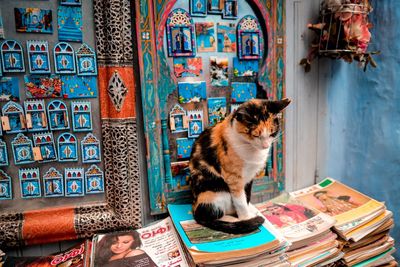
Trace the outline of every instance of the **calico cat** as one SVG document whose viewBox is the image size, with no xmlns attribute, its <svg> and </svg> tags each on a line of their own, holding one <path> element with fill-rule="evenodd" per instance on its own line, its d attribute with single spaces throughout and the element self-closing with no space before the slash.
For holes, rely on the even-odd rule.
<svg viewBox="0 0 400 267">
<path fill-rule="evenodd" d="M 197 222 L 212 229 L 234 234 L 251 232 L 264 222 L 263 218 L 257 215 L 257 211 L 249 205 L 252 183 L 256 175 L 265 168 L 268 155 L 273 141 L 277 138 L 280 128 L 278 115 L 290 102 L 289 98 L 278 101 L 272 101 L 255 99 L 242 104 L 238 109 L 216 125 L 203 131 L 194 144 L 191 155 L 189 165 L 191 177 L 190 182 L 193 198 L 193 215 Z"/>
</svg>

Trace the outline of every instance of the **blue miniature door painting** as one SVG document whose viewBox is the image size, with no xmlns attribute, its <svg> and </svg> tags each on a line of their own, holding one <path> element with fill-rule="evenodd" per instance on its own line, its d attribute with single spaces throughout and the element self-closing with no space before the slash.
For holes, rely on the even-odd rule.
<svg viewBox="0 0 400 267">
<path fill-rule="evenodd" d="M 91 103 L 89 102 L 73 102 L 72 101 L 71 106 L 73 128 L 74 133 L 75 132 L 90 131 L 92 130 L 91 107 Z"/>
<path fill-rule="evenodd" d="M 35 147 L 39 147 L 40 149 L 41 158 L 38 163 L 46 162 L 55 161 L 57 160 L 57 156 L 53 135 L 50 131 L 46 133 L 41 133 L 33 134 L 33 138 Z"/>
<path fill-rule="evenodd" d="M 100 143 L 98 139 L 91 133 L 88 133 L 81 142 L 81 146 L 82 160 L 83 163 L 94 163 L 101 162 L 101 154 Z"/>
<path fill-rule="evenodd" d="M 97 76 L 86 76 L 68 75 L 64 75 L 66 76 L 61 76 L 63 97 L 66 98 L 95 98 L 98 96 L 97 81 Z"/>
<path fill-rule="evenodd" d="M 65 6 L 58 6 L 58 35 L 59 41 L 82 42 L 83 36 L 82 31 L 83 27 L 82 22 L 82 11 L 81 7 Z"/>
<path fill-rule="evenodd" d="M 20 133 L 12 140 L 14 141 L 11 142 L 15 165 L 27 164 L 32 163 L 34 162 L 33 147 L 32 141 L 26 136 L 24 134 Z"/>
<path fill-rule="evenodd" d="M 177 149 L 177 158 L 180 159 L 186 159 L 190 157 L 191 152 L 193 144 L 195 140 L 196 139 L 190 138 L 178 138 L 176 139 Z"/>
<path fill-rule="evenodd" d="M 97 70 L 96 55 L 93 49 L 86 44 L 84 42 L 81 47 L 75 52 L 76 58 L 77 70 L 77 74 L 81 76 L 96 76 L 97 74 Z"/>
<path fill-rule="evenodd" d="M 49 122 L 50 130 L 62 130 L 69 129 L 69 123 L 67 106 L 63 101 L 57 100 L 52 100 L 48 105 L 47 109 Z"/>
<path fill-rule="evenodd" d="M 95 165 L 92 165 L 85 173 L 85 190 L 86 194 L 90 194 L 103 193 L 104 191 L 104 177 L 103 173 L 99 167 Z"/>
<path fill-rule="evenodd" d="M 0 166 L 8 166 L 9 164 L 8 158 L 7 147 L 6 142 L 0 139 Z"/>
<path fill-rule="evenodd" d="M 262 43 L 263 41 L 261 33 L 261 28 L 257 19 L 253 16 L 247 15 L 240 20 L 237 27 L 238 35 L 238 55 L 239 59 L 243 60 L 254 59 L 260 59 L 262 55 L 262 47 L 263 47 Z"/>
<path fill-rule="evenodd" d="M 3 130 L 7 132 L 8 133 L 17 133 L 26 131 L 26 128 L 24 116 L 24 112 L 22 106 L 17 103 L 13 101 L 9 101 L 3 106 L 2 111 L 3 116 L 2 118 Z"/>
<path fill-rule="evenodd" d="M 0 170 L 0 201 L 3 200 L 9 200 L 13 198 L 12 187 L 12 181 L 10 176 L 2 170 Z"/>
<path fill-rule="evenodd" d="M 58 42 L 54 47 L 53 52 L 55 69 L 55 73 L 60 74 L 76 74 L 75 53 L 73 47 L 69 44 L 65 42 Z"/>
<path fill-rule="evenodd" d="M 78 161 L 77 140 L 76 136 L 70 133 L 63 133 L 58 137 L 58 141 L 57 143 L 59 160 L 60 162 L 77 161 Z"/>
<path fill-rule="evenodd" d="M 179 8 L 173 10 L 169 15 L 166 22 L 167 32 L 167 36 L 168 56 L 171 57 L 190 56 L 190 57 L 195 55 L 195 39 L 194 24 L 192 19 L 188 12 L 183 9 Z"/>
<path fill-rule="evenodd" d="M 3 71 L 4 73 L 15 72 L 25 72 L 25 69 L 23 52 L 21 44 L 14 40 L 5 40 L 1 45 L 1 51 L 0 49 L 1 56 L 1 60 Z"/>
<path fill-rule="evenodd" d="M 170 113 L 170 128 L 172 133 L 175 133 L 187 131 L 187 121 L 186 112 L 179 104 L 175 104 Z"/>
<path fill-rule="evenodd" d="M 48 47 L 48 42 L 46 41 L 40 41 L 28 40 L 27 43 L 28 58 L 29 68 L 30 73 L 35 74 L 46 74 L 51 72 L 50 65 L 50 61 Z"/>
<path fill-rule="evenodd" d="M 224 2 L 224 6 L 222 14 L 222 17 L 225 19 L 236 19 L 238 15 L 238 1 L 236 0 L 226 0 L 222 2 Z"/>
<path fill-rule="evenodd" d="M 209 126 L 213 126 L 214 125 L 225 118 L 226 116 L 227 111 L 227 107 L 226 98 L 224 97 L 215 97 L 213 98 L 208 98 L 207 102 L 208 108 Z"/>
<path fill-rule="evenodd" d="M 21 197 L 25 199 L 33 198 L 37 198 L 42 196 L 40 178 L 40 173 L 39 168 L 37 168 L 21 169 L 23 168 L 19 169 L 19 179 L 20 183 Z"/>
<path fill-rule="evenodd" d="M 63 175 L 57 170 L 53 167 L 51 167 L 45 174 L 43 177 L 43 181 L 44 195 L 46 197 L 59 197 L 64 196 L 64 186 Z"/>
<path fill-rule="evenodd" d="M 65 196 L 68 197 L 75 197 L 84 196 L 84 169 L 82 168 L 65 168 L 64 176 L 65 182 Z"/>
<path fill-rule="evenodd" d="M 47 130 L 48 128 L 47 118 L 46 113 L 45 104 L 44 100 L 27 100 L 24 102 L 25 108 L 25 114 L 27 127 L 29 132 L 31 132 Z"/>
<path fill-rule="evenodd" d="M 188 129 L 188 136 L 189 138 L 193 138 L 198 137 L 203 130 L 204 129 L 203 124 L 203 110 L 189 110 L 188 113 L 189 128 Z"/>
<path fill-rule="evenodd" d="M 232 82 L 231 85 L 232 86 L 231 101 L 234 103 L 242 103 L 248 101 L 248 100 L 256 98 L 257 91 L 256 84 L 254 83 L 236 82 Z"/>
<path fill-rule="evenodd" d="M 0 80 L 0 102 L 16 101 L 17 103 L 19 100 L 19 85 L 18 78 L 16 77 L 1 77 Z"/>
</svg>

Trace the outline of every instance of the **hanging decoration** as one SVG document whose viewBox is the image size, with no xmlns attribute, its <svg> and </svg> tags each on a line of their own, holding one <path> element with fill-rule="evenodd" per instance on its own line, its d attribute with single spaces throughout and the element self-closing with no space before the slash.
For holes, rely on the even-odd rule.
<svg viewBox="0 0 400 267">
<path fill-rule="evenodd" d="M 172 57 L 187 56 L 195 56 L 195 32 L 193 20 L 187 11 L 183 9 L 179 8 L 172 11 L 169 15 L 166 24 L 168 51 L 168 56 Z"/>
<path fill-rule="evenodd" d="M 62 162 L 74 161 L 78 161 L 77 140 L 76 136 L 70 133 L 62 133 L 58 138 L 58 142 L 57 142 L 59 161 Z"/>
<path fill-rule="evenodd" d="M 21 193 L 21 197 L 26 199 L 27 198 L 37 198 L 42 196 L 41 191 L 40 177 L 40 173 L 39 168 L 30 168 L 28 169 L 19 169 L 19 176 Z"/>
<path fill-rule="evenodd" d="M 91 107 L 91 103 L 87 101 L 78 102 L 77 100 L 77 102 L 73 102 L 71 103 L 72 123 L 74 132 L 92 131 Z"/>
<path fill-rule="evenodd" d="M 1 59 L 2 67 L 4 73 L 11 72 L 25 72 L 25 69 L 23 52 L 21 44 L 14 40 L 5 40 L 1 45 L 0 51 L 1 55 Z"/>
<path fill-rule="evenodd" d="M 26 124 L 29 132 L 31 132 L 47 130 L 48 128 L 46 113 L 46 110 L 44 100 L 27 100 L 24 102 L 25 110 Z"/>
<path fill-rule="evenodd" d="M 342 59 L 349 63 L 354 61 L 358 61 L 360 66 L 365 70 L 369 63 L 372 67 L 376 67 L 376 63 L 372 57 L 373 53 L 378 55 L 379 51 L 369 52 L 368 49 L 371 39 L 371 34 L 369 30 L 372 26 L 368 19 L 368 14 L 373 10 L 368 0 L 324 0 L 321 5 L 319 22 L 315 24 L 308 24 L 308 28 L 316 32 L 317 36 L 311 45 L 311 48 L 306 58 L 302 59 L 299 64 L 305 68 L 305 72 L 309 72 L 311 68 L 311 62 L 317 57 L 327 57 L 333 59 Z"/>
<path fill-rule="evenodd" d="M 65 196 L 68 197 L 74 197 L 83 196 L 84 194 L 84 180 L 83 182 L 84 176 L 84 169 L 82 168 L 65 168 Z"/>
<path fill-rule="evenodd" d="M 263 41 L 262 35 L 261 28 L 258 21 L 254 16 L 250 15 L 245 15 L 239 22 L 237 27 L 238 43 L 238 55 L 239 59 L 243 60 L 254 59 L 259 59 L 262 57 L 263 47 L 262 43 Z"/>
<path fill-rule="evenodd" d="M 69 44 L 65 42 L 59 42 L 54 46 L 53 53 L 54 59 L 55 73 L 60 74 L 75 74 L 76 72 L 75 55 L 73 47 Z"/>
<path fill-rule="evenodd" d="M 64 196 L 64 186 L 63 177 L 61 173 L 53 167 L 51 167 L 45 174 L 43 177 L 44 196 L 47 197 L 57 197 Z"/>
<path fill-rule="evenodd" d="M 21 105 L 13 101 L 9 101 L 3 106 L 2 111 L 3 116 L 1 118 L 3 130 L 10 134 L 11 133 L 17 133 L 26 131 L 26 124 L 24 115 L 24 111 Z"/>
<path fill-rule="evenodd" d="M 104 177 L 103 173 L 99 167 L 95 165 L 92 165 L 85 173 L 86 187 L 85 185 L 86 193 L 86 194 L 90 194 L 103 193 L 104 191 Z"/>
<path fill-rule="evenodd" d="M 38 159 L 39 163 L 48 162 L 57 160 L 57 155 L 54 140 L 53 134 L 50 132 L 44 132 L 46 133 L 41 133 L 33 134 L 32 138 L 34 142 L 35 148 L 39 148 L 38 152 Z"/>
<path fill-rule="evenodd" d="M 77 70 L 77 74 L 81 76 L 97 76 L 97 71 L 96 54 L 92 48 L 87 45 L 87 44 L 83 43 L 81 47 L 77 50 L 75 54 L 76 58 Z"/>
<path fill-rule="evenodd" d="M 109 81 L 107 91 L 111 101 L 115 109 L 119 112 L 120 112 L 124 103 L 126 97 L 128 93 L 128 88 L 126 87 L 122 78 L 118 71 L 115 70 Z"/>
<path fill-rule="evenodd" d="M 7 147 L 6 142 L 0 139 L 0 166 L 7 166 L 9 165 L 8 156 Z"/>
<path fill-rule="evenodd" d="M 14 164 L 16 165 L 34 163 L 33 146 L 32 141 L 26 136 L 24 134 L 20 133 L 12 140 L 11 144 L 14 157 Z"/>
<path fill-rule="evenodd" d="M 2 170 L 0 170 L 0 200 L 5 200 L 12 199 L 12 181 L 10 176 Z"/>
<path fill-rule="evenodd" d="M 101 153 L 100 142 L 92 133 L 88 133 L 81 142 L 82 163 L 94 163 L 101 162 Z"/>
<path fill-rule="evenodd" d="M 49 103 L 47 108 L 49 121 L 50 130 L 60 130 L 69 129 L 69 123 L 67 105 L 62 101 L 58 100 L 54 100 Z"/>
<path fill-rule="evenodd" d="M 28 40 L 26 44 L 27 46 L 29 69 L 30 73 L 35 74 L 46 74 L 51 72 L 49 55 L 48 42 L 46 41 Z"/>
</svg>

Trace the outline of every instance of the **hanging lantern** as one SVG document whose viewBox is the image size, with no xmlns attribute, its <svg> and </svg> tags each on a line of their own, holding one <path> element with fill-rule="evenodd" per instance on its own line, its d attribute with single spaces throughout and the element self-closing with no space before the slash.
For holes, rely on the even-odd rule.
<svg viewBox="0 0 400 267">
<path fill-rule="evenodd" d="M 373 10 L 368 0 L 325 0 L 321 3 L 320 18 L 318 24 L 308 24 L 308 28 L 316 32 L 318 36 L 313 42 L 307 57 L 301 60 L 300 64 L 304 66 L 307 73 L 310 69 L 312 60 L 316 57 L 328 57 L 334 59 L 342 59 L 350 63 L 354 61 L 358 61 L 360 65 L 365 70 L 369 62 L 375 68 L 376 64 L 371 55 L 379 53 L 380 52 L 368 52 L 368 47 L 371 40 L 371 34 L 369 30 L 372 26 L 368 19 L 368 14 Z"/>
</svg>

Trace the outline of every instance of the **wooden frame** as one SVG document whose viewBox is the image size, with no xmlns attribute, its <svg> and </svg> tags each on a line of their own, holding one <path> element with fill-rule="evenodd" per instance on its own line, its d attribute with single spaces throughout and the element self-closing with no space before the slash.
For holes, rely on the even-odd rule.
<svg viewBox="0 0 400 267">
<path fill-rule="evenodd" d="M 135 23 L 131 21 L 131 2 L 127 0 L 110 0 L 111 4 L 107 7 L 103 7 L 103 1 L 94 0 L 94 7 L 97 43 L 98 77 L 101 127 L 102 133 L 102 157 L 104 165 L 105 200 L 80 204 L 78 200 L 67 205 L 19 212 L 6 211 L 5 202 L 0 203 L 0 246 L 7 247 L 38 244 L 89 237 L 98 232 L 141 227 L 141 186 L 139 174 L 139 168 L 138 143 L 136 129 L 135 89 L 137 87 L 134 73 L 132 27 Z M 117 71 L 128 92 L 124 95 L 125 101 L 118 111 L 107 91 L 110 78 Z M 115 6 L 119 7 L 126 13 L 111 23 L 116 23 L 121 30 L 117 32 L 107 28 L 108 22 L 103 20 L 110 18 Z M 123 44 L 116 44 L 119 40 L 123 40 Z M 114 47 L 121 51 L 113 51 Z M 111 50 L 109 42 L 113 43 Z"/>
</svg>

